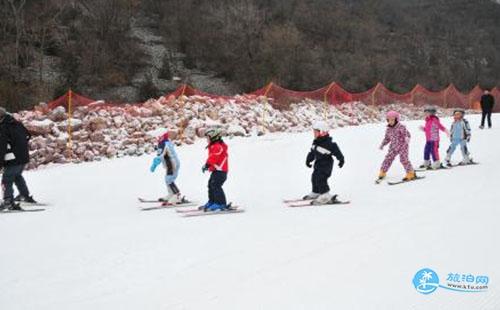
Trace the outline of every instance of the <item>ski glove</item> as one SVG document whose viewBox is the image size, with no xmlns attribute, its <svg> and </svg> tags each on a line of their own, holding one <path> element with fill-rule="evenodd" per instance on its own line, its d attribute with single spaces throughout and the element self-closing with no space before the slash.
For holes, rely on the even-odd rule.
<svg viewBox="0 0 500 310">
<path fill-rule="evenodd" d="M 315 159 L 315 157 L 313 151 L 311 150 L 308 154 L 306 158 L 306 166 L 310 168 L 312 167 L 312 163 Z"/>
<path fill-rule="evenodd" d="M 202 169 L 202 173 L 204 173 L 209 169 L 209 165 L 208 164 L 204 164 L 206 165 L 203 165 Z"/>
<path fill-rule="evenodd" d="M 150 171 L 153 172 L 154 172 L 158 165 L 160 165 L 162 161 L 161 157 L 158 156 L 154 158 L 153 161 L 152 166 L 151 164 Z"/>
<path fill-rule="evenodd" d="M 342 161 L 339 161 L 338 167 L 341 168 L 344 166 L 344 160 L 340 160 Z"/>
</svg>

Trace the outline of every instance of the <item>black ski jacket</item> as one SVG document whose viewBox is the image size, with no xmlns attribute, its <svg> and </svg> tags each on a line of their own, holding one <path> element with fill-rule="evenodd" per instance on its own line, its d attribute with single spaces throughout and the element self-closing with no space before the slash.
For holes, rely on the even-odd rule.
<svg viewBox="0 0 500 310">
<path fill-rule="evenodd" d="M 0 167 L 20 165 L 28 164 L 29 160 L 29 149 L 28 142 L 31 137 L 31 135 L 22 123 L 13 118 L 10 114 L 6 114 L 0 122 Z"/>
<path fill-rule="evenodd" d="M 494 97 L 490 94 L 486 94 L 482 96 L 481 99 L 480 104 L 481 102 L 481 108 L 483 112 L 492 112 L 495 102 Z"/>
<path fill-rule="evenodd" d="M 319 137 L 314 140 L 310 151 L 307 156 L 306 161 L 306 165 L 310 166 L 314 160 L 314 169 L 327 173 L 331 173 L 333 167 L 334 161 L 332 157 L 333 156 L 339 160 L 339 167 L 343 166 L 344 162 L 344 157 L 337 144 L 331 140 L 331 136 L 325 136 Z"/>
</svg>

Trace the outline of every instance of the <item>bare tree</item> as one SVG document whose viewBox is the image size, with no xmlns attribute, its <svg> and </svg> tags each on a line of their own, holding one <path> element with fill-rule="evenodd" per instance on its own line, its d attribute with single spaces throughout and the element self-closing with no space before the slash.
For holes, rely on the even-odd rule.
<svg viewBox="0 0 500 310">
<path fill-rule="evenodd" d="M 14 19 L 16 33 L 15 34 L 15 65 L 18 70 L 19 68 L 19 57 L 20 43 L 24 30 L 24 7 L 26 3 L 26 0 L 3 0 L 7 1 L 11 9 L 12 15 Z"/>
</svg>

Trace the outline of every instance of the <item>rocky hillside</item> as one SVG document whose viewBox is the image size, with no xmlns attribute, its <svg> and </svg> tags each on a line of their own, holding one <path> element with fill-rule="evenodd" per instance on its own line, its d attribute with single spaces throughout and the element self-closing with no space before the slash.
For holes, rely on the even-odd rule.
<svg viewBox="0 0 500 310">
<path fill-rule="evenodd" d="M 286 0 L 214 0 L 210 1 L 188 0 L 181 1 L 173 0 L 48 0 L 44 1 L 4 0 L 0 3 L 0 104 L 11 110 L 27 108 L 40 101 L 47 101 L 63 93 L 70 88 L 92 98 L 123 102 L 135 102 L 162 95 L 184 82 L 206 91 L 221 94 L 234 94 L 256 89 L 272 80 L 288 88 L 300 90 L 315 89 L 336 80 L 351 91 L 363 91 L 380 81 L 394 91 L 406 92 L 418 83 L 430 89 L 440 89 L 452 82 L 461 90 L 468 90 L 477 84 L 489 88 L 500 84 L 500 5 L 490 0 L 331 0 L 292 1 Z"/>
</svg>

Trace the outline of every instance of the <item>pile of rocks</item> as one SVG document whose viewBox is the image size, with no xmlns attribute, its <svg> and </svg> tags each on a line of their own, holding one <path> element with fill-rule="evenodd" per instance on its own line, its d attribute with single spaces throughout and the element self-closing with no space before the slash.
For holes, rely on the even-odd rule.
<svg viewBox="0 0 500 310">
<path fill-rule="evenodd" d="M 244 95 L 232 97 L 228 99 L 215 99 L 201 96 L 160 98 L 140 105 L 121 105 L 109 106 L 101 102 L 75 108 L 70 119 L 63 106 L 50 111 L 44 103 L 29 111 L 22 111 L 14 115 L 19 120 L 28 128 L 33 135 L 30 144 L 32 160 L 28 168 L 33 168 L 51 163 L 60 163 L 90 161 L 129 155 L 140 155 L 153 152 L 157 135 L 168 130 L 172 139 L 178 144 L 191 144 L 198 138 L 202 138 L 207 127 L 220 126 L 227 136 L 238 136 L 261 135 L 270 132 L 297 132 L 308 130 L 315 119 L 326 119 L 332 128 L 383 121 L 385 112 L 390 109 L 398 110 L 404 119 L 423 119 L 423 108 L 405 104 L 397 104 L 375 107 L 358 102 L 347 103 L 337 106 L 327 105 L 320 101 L 306 100 L 293 104 L 286 110 L 273 108 L 273 101 L 269 98 Z M 438 114 L 448 116 L 453 111 L 441 109 Z"/>
</svg>

